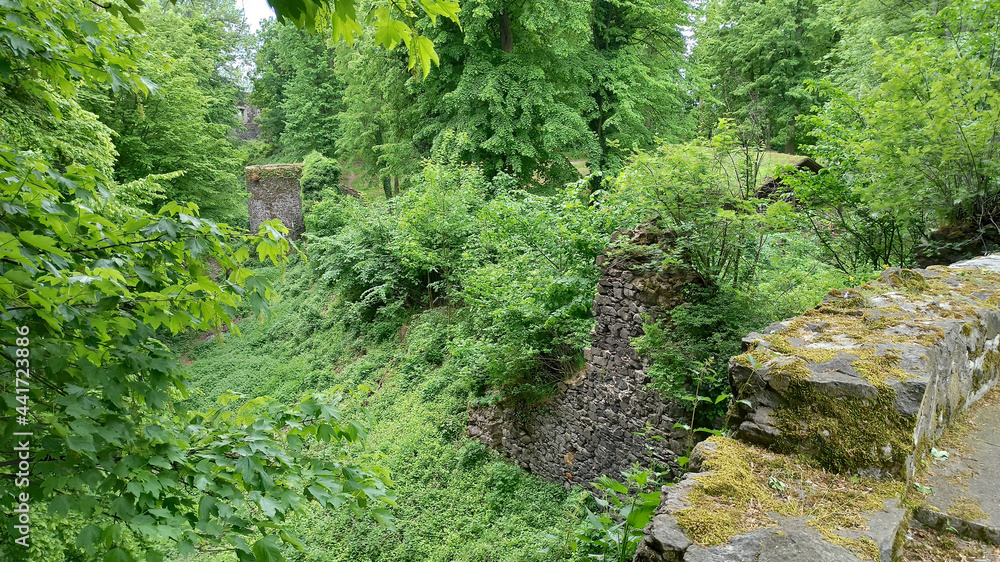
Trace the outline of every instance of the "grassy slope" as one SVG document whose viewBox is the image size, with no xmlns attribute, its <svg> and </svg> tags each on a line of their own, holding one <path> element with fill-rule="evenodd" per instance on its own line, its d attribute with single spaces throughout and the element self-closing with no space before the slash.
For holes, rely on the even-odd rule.
<svg viewBox="0 0 1000 562">
<path fill-rule="evenodd" d="M 542 481 L 497 458 L 495 454 L 462 436 L 466 417 L 466 397 L 461 383 L 449 377 L 446 369 L 415 356 L 411 348 L 433 349 L 434 319 L 413 322 L 406 343 L 392 342 L 368 349 L 341 331 L 327 309 L 333 297 L 308 283 L 308 267 L 295 264 L 282 276 L 274 269 L 266 270 L 282 296 L 270 320 L 244 319 L 240 324 L 242 338 L 227 333 L 223 344 L 216 338 L 193 338 L 176 346 L 186 357 L 193 384 L 201 393 L 191 400 L 203 407 L 227 389 L 253 396 L 267 394 L 289 402 L 306 393 L 341 385 L 357 392 L 345 402 L 345 415 L 369 420 L 368 451 L 382 456 L 381 463 L 392 471 L 400 508 L 394 509 L 397 531 L 376 527 L 372 521 L 341 512 L 314 511 L 292 522 L 294 533 L 308 544 L 304 553 L 288 551 L 290 560 L 331 561 L 402 560 L 544 560 L 567 559 L 550 535 L 566 536 L 580 511 L 580 495 Z M 359 385 L 367 385 L 373 391 L 357 390 Z M 537 552 L 549 547 L 551 554 Z"/>
</svg>

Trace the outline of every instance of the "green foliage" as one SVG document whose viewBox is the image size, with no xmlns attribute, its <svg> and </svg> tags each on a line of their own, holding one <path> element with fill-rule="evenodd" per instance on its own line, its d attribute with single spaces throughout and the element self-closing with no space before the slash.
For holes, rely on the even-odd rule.
<svg viewBox="0 0 1000 562">
<path fill-rule="evenodd" d="M 835 163 L 834 170 L 874 213 L 901 221 L 906 227 L 917 228 L 927 224 L 971 225 L 971 230 L 994 232 L 993 219 L 1000 189 L 996 180 L 998 156 L 997 130 L 1000 125 L 1000 99 L 997 95 L 998 78 L 996 52 L 986 46 L 995 43 L 1000 12 L 993 4 L 973 1 L 952 2 L 935 15 L 922 19 L 918 30 L 907 39 L 890 38 L 875 51 L 871 67 L 877 82 L 847 93 L 833 91 L 830 101 L 814 122 L 818 139 L 816 150 Z"/>
<path fill-rule="evenodd" d="M 456 271 L 463 258 L 462 253 L 476 226 L 470 219 L 484 203 L 488 185 L 479 170 L 471 166 L 450 163 L 444 155 L 438 161 L 430 162 L 417 180 L 414 188 L 392 202 L 378 202 L 367 205 L 352 198 L 344 198 L 342 227 L 330 236 L 312 238 L 310 249 L 317 272 L 337 288 L 339 297 L 345 308 L 344 320 L 353 327 L 385 336 L 394 332 L 405 317 L 407 308 L 419 305 L 430 307 L 445 302 L 457 282 Z M 318 224 L 329 224 L 335 202 L 323 202 L 309 220 Z"/>
<path fill-rule="evenodd" d="M 547 198 L 521 193 L 498 197 L 485 206 L 478 216 L 481 230 L 469 252 L 479 257 L 462 273 L 460 297 L 468 310 L 471 330 L 480 340 L 478 354 L 486 361 L 480 384 L 492 389 L 505 389 L 508 394 L 531 392 L 527 384 L 550 385 L 578 367 L 581 360 L 580 352 L 588 343 L 593 320 L 590 310 L 599 272 L 593 261 L 601 252 L 613 226 L 594 209 L 582 203 L 577 190 L 568 189 L 556 196 Z"/>
<path fill-rule="evenodd" d="M 391 52 L 369 45 L 350 50 L 343 46 L 339 48 L 336 63 L 337 76 L 345 83 L 343 112 L 339 116 L 340 131 L 339 158 L 357 165 L 360 173 L 359 181 L 382 190 L 387 199 L 410 185 L 409 178 L 419 170 L 422 156 L 426 156 L 431 145 L 429 119 L 425 118 L 432 102 L 426 94 L 427 81 L 415 82 L 406 70 L 405 63 L 397 51 Z"/>
<path fill-rule="evenodd" d="M 416 65 L 419 61 L 424 79 L 429 74 L 431 60 L 439 65 L 439 58 L 430 39 L 420 34 L 415 25 L 417 18 L 415 10 L 418 5 L 432 25 L 436 24 L 438 15 L 459 25 L 458 13 L 461 9 L 458 2 L 450 0 L 401 0 L 393 2 L 390 7 L 371 5 L 360 18 L 354 0 L 269 0 L 280 22 L 290 21 L 298 27 L 314 31 L 319 27 L 331 32 L 333 42 L 342 40 L 352 46 L 356 37 L 364 34 L 363 23 L 374 28 L 373 40 L 375 44 L 390 50 L 402 43 L 408 51 L 408 69 L 416 73 Z"/>
<path fill-rule="evenodd" d="M 651 519 L 660 501 L 660 493 L 650 471 L 634 469 L 624 473 L 625 483 L 603 475 L 592 485 L 602 496 L 593 498 L 601 512 L 596 513 L 588 509 L 586 517 L 578 529 L 578 541 L 591 559 L 607 561 L 630 562 L 643 535 L 643 529 Z"/>
<path fill-rule="evenodd" d="M 702 284 L 685 288 L 684 303 L 665 312 L 657 321 L 646 321 L 645 334 L 634 342 L 638 350 L 654 359 L 650 374 L 657 389 L 701 416 L 690 424 L 712 427 L 725 406 L 714 399 L 728 391 L 727 358 L 739 353 L 741 337 L 774 322 L 800 313 L 820 300 L 826 289 L 841 286 L 847 279 L 819 261 L 830 256 L 816 250 L 815 242 L 794 228 L 814 216 L 812 209 L 829 209 L 804 197 L 802 216 L 784 200 L 756 198 L 758 179 L 765 172 L 763 153 L 738 130 L 729 135 L 724 121 L 712 150 L 698 145 L 675 146 L 665 145 L 652 154 L 640 153 L 613 183 L 601 203 L 637 218 L 656 217 L 650 228 L 664 229 L 663 266 L 692 270 L 700 275 Z M 817 180 L 805 173 L 787 175 L 785 180 L 808 186 Z M 868 264 L 860 263 L 845 273 L 861 276 Z M 710 407 L 698 407 L 701 400 L 711 401 Z M 818 230 L 818 236 L 830 236 L 825 230 Z"/>
<path fill-rule="evenodd" d="M 799 204 L 798 219 L 804 228 L 812 232 L 822 251 L 823 260 L 833 264 L 844 273 L 862 275 L 865 271 L 882 268 L 886 265 L 905 267 L 911 265 L 915 243 L 923 225 L 922 221 L 914 223 L 904 219 L 909 210 L 897 207 L 876 211 L 867 203 L 859 191 L 851 189 L 848 177 L 842 169 L 823 169 L 818 175 L 799 174 L 786 180 L 792 189 Z"/>
<path fill-rule="evenodd" d="M 593 0 L 590 9 L 591 36 L 589 48 L 579 55 L 580 64 L 589 74 L 589 95 L 591 102 L 586 113 L 590 131 L 596 136 L 598 153 L 591 156 L 591 171 L 618 172 L 633 147 L 652 148 L 655 138 L 676 138 L 686 133 L 683 124 L 685 88 L 682 77 L 677 71 L 683 64 L 682 57 L 685 44 L 680 32 L 680 25 L 687 25 L 691 10 L 687 2 L 662 2 L 647 0 Z"/>
<path fill-rule="evenodd" d="M 771 138 L 787 153 L 794 154 L 804 136 L 795 122 L 798 116 L 808 113 L 817 100 L 814 93 L 807 91 L 804 80 L 817 78 L 824 70 L 823 58 L 833 46 L 836 39 L 830 14 L 821 8 L 825 3 L 813 0 L 746 1 L 738 0 L 713 0 L 705 4 L 705 18 L 698 28 L 698 41 L 696 56 L 707 84 L 700 96 L 715 107 L 719 117 L 734 117 L 742 119 L 755 116 L 767 124 L 765 146 L 771 148 Z"/>
<path fill-rule="evenodd" d="M 440 42 L 443 68 L 454 71 L 437 73 L 427 85 L 430 95 L 441 98 L 435 105 L 438 133 L 451 129 L 467 134 L 470 142 L 462 156 L 466 161 L 480 162 L 488 178 L 502 171 L 519 179 L 522 185 L 539 181 L 550 163 L 564 159 L 563 151 L 592 146 L 593 142 L 581 110 L 586 102 L 586 73 L 576 56 L 589 34 L 589 3 L 582 0 L 567 1 L 537 0 L 511 5 L 493 0 L 478 0 L 467 7 L 471 15 L 465 22 L 464 36 L 443 28 Z"/>
<path fill-rule="evenodd" d="M 147 94 L 156 87 L 150 82 L 139 78 L 135 73 L 137 67 L 132 48 L 124 39 L 125 27 L 115 15 L 121 15 L 130 26 L 141 29 L 142 23 L 133 15 L 143 3 L 131 3 L 126 6 L 111 4 L 107 11 L 91 11 L 89 3 L 72 0 L 12 0 L 1 7 L 4 18 L 0 22 L 4 38 L 0 71 L 0 84 L 44 103 L 54 116 L 60 117 L 59 97 L 70 97 L 81 82 L 88 85 L 106 84 L 116 90 L 124 88 Z"/>
<path fill-rule="evenodd" d="M 260 45 L 256 53 L 256 68 L 251 99 L 262 111 L 260 118 L 262 135 L 273 151 L 277 151 L 282 161 L 299 161 L 313 150 L 332 155 L 337 147 L 338 114 L 342 111 L 342 98 L 344 85 L 334 72 L 334 51 L 320 35 L 308 33 L 293 26 L 267 22 L 260 32 Z"/>
<path fill-rule="evenodd" d="M 454 21 L 414 21 L 426 38 L 392 40 L 382 37 L 383 30 L 403 25 L 386 18 L 390 12 L 376 7 L 369 15 L 380 22 L 375 45 L 339 46 L 334 57 L 337 79 L 343 83 L 342 112 L 338 119 L 338 158 L 359 166 L 363 183 L 382 187 L 388 198 L 409 186 L 422 158 L 452 143 L 450 130 L 468 135 L 461 157 L 482 167 L 488 179 L 502 172 L 527 185 L 556 187 L 579 178 L 566 161 L 566 152 L 590 154 L 593 170 L 617 169 L 632 145 L 651 146 L 657 134 L 677 136 L 684 80 L 678 71 L 684 44 L 678 27 L 690 11 L 684 2 L 577 0 L 568 3 L 539 0 L 517 4 L 483 0 L 467 5 L 462 28 Z M 263 71 L 256 82 L 255 95 L 264 109 L 264 127 L 272 136 L 299 131 L 312 141 L 333 134 L 332 113 L 314 114 L 328 97 L 319 82 L 293 104 L 289 87 L 294 77 L 302 74 L 301 66 L 322 74 L 330 71 L 321 61 L 331 58 L 328 51 L 310 57 L 292 49 L 302 37 L 284 37 L 292 31 L 267 29 L 258 60 Z M 414 47 L 422 39 L 433 40 L 439 70 L 421 81 L 412 76 Z M 312 147 L 328 153 L 331 143 Z M 293 127 L 292 119 L 309 114 Z M 292 146 L 290 142 L 279 143 L 282 151 Z"/>
<path fill-rule="evenodd" d="M 316 205 L 309 219 L 324 235 L 312 237 L 310 245 L 311 262 L 321 278 L 333 283 L 345 324 L 381 339 L 396 333 L 416 307 L 462 307 L 457 316 L 461 327 L 448 336 L 454 354 L 467 365 L 477 395 L 492 389 L 513 395 L 548 394 L 552 383 L 578 367 L 593 324 L 590 309 L 598 273 L 594 262 L 615 225 L 614 217 L 581 201 L 579 189 L 568 189 L 549 199 L 520 192 L 506 193 L 507 179 L 489 183 L 478 168 L 462 164 L 439 152 L 436 160 L 428 161 L 412 187 L 390 202 L 364 203 L 351 199 L 325 200 Z M 491 393 L 489 401 L 502 397 Z"/>
<path fill-rule="evenodd" d="M 274 280 L 281 297 L 272 307 L 272 315 L 260 322 L 249 319 L 240 323 L 242 338 L 192 338 L 173 344 L 190 362 L 192 406 L 203 407 L 229 388 L 254 395 L 265 389 L 280 400 L 293 401 L 303 394 L 342 385 L 355 391 L 340 406 L 345 418 L 364 419 L 368 431 L 364 451 L 392 473 L 397 505 L 390 508 L 395 528 L 381 527 L 345 512 L 316 509 L 290 519 L 289 532 L 300 538 L 306 548 L 301 553 L 287 546 L 282 553 L 291 561 L 415 560 L 582 560 L 562 554 L 561 542 L 549 536 L 568 536 L 581 515 L 570 515 L 573 499 L 559 486 L 546 483 L 508 463 L 481 444 L 464 438 L 471 366 L 453 352 L 448 340 L 462 329 L 456 312 L 441 307 L 422 313 L 410 320 L 403 342 L 396 338 L 377 344 L 344 332 L 327 288 L 310 280 L 307 263 L 293 263 L 284 274 L 274 267 L 257 270 L 263 277 Z M 197 560 L 229 560 L 223 556 L 201 555 Z"/>
<path fill-rule="evenodd" d="M 861 284 L 875 276 L 871 270 L 855 271 L 855 277 L 847 275 L 824 263 L 813 239 L 798 233 L 778 234 L 762 247 L 758 274 L 752 286 L 738 288 L 726 283 L 704 288 L 691 288 L 685 293 L 686 303 L 673 309 L 663 318 L 645 323 L 643 336 L 631 342 L 640 352 L 648 354 L 654 360 L 649 372 L 655 387 L 690 412 L 699 414 L 690 427 L 716 427 L 728 404 L 716 402 L 717 397 L 730 392 L 727 368 L 729 358 L 740 353 L 740 341 L 748 332 L 759 331 L 771 323 L 793 317 L 816 305 L 830 289 Z"/>
<path fill-rule="evenodd" d="M 701 416 L 690 425 L 715 425 L 715 418 L 725 411 L 726 404 L 714 405 L 714 398 L 729 391 L 727 368 L 729 357 L 739 354 L 741 338 L 747 333 L 760 329 L 775 319 L 768 315 L 766 308 L 758 306 L 757 295 L 747 294 L 727 286 L 704 289 L 692 289 L 685 295 L 687 303 L 669 311 L 667 317 L 658 322 L 647 322 L 644 326 L 644 335 L 632 341 L 637 350 L 654 359 L 648 372 L 654 381 L 653 386 L 688 411 L 698 411 Z M 698 401 L 704 397 L 713 402 L 706 407 L 699 407 Z"/>
<path fill-rule="evenodd" d="M 219 58 L 224 54 L 210 49 L 224 49 L 225 45 L 212 45 L 227 38 L 212 35 L 221 31 L 204 20 L 233 16 L 195 11 L 189 14 L 153 3 L 139 14 L 146 32 L 132 41 L 149 55 L 139 60 L 136 70 L 158 84 L 156 95 L 147 96 L 113 87 L 89 93 L 83 97 L 84 105 L 99 116 L 114 133 L 117 152 L 114 175 L 120 183 L 136 182 L 150 175 L 158 175 L 167 199 L 194 202 L 199 206 L 203 215 L 214 220 L 241 224 L 245 222 L 244 189 L 240 181 L 241 159 L 229 135 L 237 123 L 234 110 L 237 90 L 232 78 L 221 74 L 226 68 Z M 237 30 L 227 30 L 228 35 L 238 34 Z M 181 175 L 165 176 L 181 170 Z"/>
<path fill-rule="evenodd" d="M 309 209 L 311 205 L 321 199 L 324 191 L 339 192 L 340 188 L 339 182 L 340 176 L 339 164 L 317 152 L 312 152 L 304 159 L 301 176 L 299 180 L 304 208 Z"/>
<path fill-rule="evenodd" d="M 188 393 L 185 373 L 161 338 L 184 331 L 229 329 L 239 309 L 250 315 L 264 313 L 274 293 L 269 284 L 247 268 L 251 253 L 260 261 L 283 262 L 289 248 L 278 223 L 266 222 L 258 234 L 248 235 L 199 217 L 197 205 L 169 202 L 155 213 L 129 212 L 129 206 L 152 203 L 155 182 L 178 178 L 142 176 L 139 183 L 112 186 L 101 168 L 114 157 L 103 133 L 77 153 L 50 142 L 51 132 L 31 129 L 51 122 L 58 130 L 79 123 L 97 123 L 76 104 L 77 88 L 110 83 L 112 95 L 130 87 L 133 95 L 149 92 L 149 83 L 134 77 L 135 65 L 119 24 L 88 4 L 7 3 L 1 8 L 5 27 L 0 44 L 0 85 L 10 97 L 5 107 L 48 105 L 52 114 L 41 121 L 28 121 L 0 144 L 0 355 L 3 373 L 0 400 L 15 413 L 0 422 L 1 433 L 26 432 L 31 459 L 27 477 L 15 475 L 21 468 L 9 463 L 0 469 L 0 492 L 7 497 L 30 497 L 32 534 L 30 550 L 14 543 L 16 519 L 8 518 L 1 529 L 3 559 L 49 559 L 160 560 L 167 549 L 186 555 L 201 547 L 236 553 L 240 560 L 274 560 L 278 543 L 298 543 L 281 527 L 287 516 L 303 508 L 307 498 L 327 507 L 373 508 L 372 503 L 392 503 L 384 488 L 391 482 L 383 469 L 341 454 L 341 447 L 364 437 L 360 425 L 342 419 L 333 399 L 307 395 L 291 408 L 261 396 L 240 405 L 227 396 L 219 407 L 195 411 L 178 402 Z M 114 4 L 107 11 L 123 16 L 134 29 L 143 26 L 130 12 Z"/>
<path fill-rule="evenodd" d="M 738 286 L 752 283 L 760 260 L 760 251 L 768 235 L 781 225 L 780 213 L 768 212 L 768 206 L 779 205 L 773 201 L 755 198 L 755 188 L 748 190 L 746 182 L 729 182 L 724 175 L 727 169 L 711 152 L 698 145 L 662 145 L 653 153 L 638 153 L 632 162 L 614 182 L 614 186 L 604 203 L 609 206 L 623 206 L 643 218 L 657 217 L 656 225 L 668 231 L 674 241 L 668 250 L 671 263 L 681 264 L 694 270 L 707 282 L 726 282 Z M 745 172 L 737 171 L 736 176 L 746 176 Z"/>
<path fill-rule="evenodd" d="M 249 250 L 230 248 L 236 233 L 196 216 L 196 208 L 170 203 L 159 214 L 115 223 L 90 210 L 106 196 L 93 169 L 74 166 L 61 175 L 39 159 L 4 150 L 0 159 L 7 176 L 2 201 L 8 210 L 0 236 L 4 248 L 0 290 L 4 295 L 0 316 L 5 336 L 3 360 L 22 375 L 5 377 L 1 392 L 7 408 L 19 409 L 33 431 L 31 441 L 47 453 L 33 460 L 31 473 L 42 475 L 17 490 L 14 478 L 4 478 L 5 494 L 26 491 L 34 503 L 62 516 L 75 512 L 99 524 L 82 529 L 80 536 L 117 529 L 106 542 L 77 539 L 88 554 L 136 551 L 118 539 L 124 532 L 139 541 L 153 541 L 146 557 L 155 556 L 160 539 L 173 539 L 182 552 L 201 545 L 226 542 L 249 557 L 251 550 L 240 537 L 264 522 L 279 523 L 308 497 L 326 506 L 366 506 L 369 500 L 387 499 L 381 487 L 386 475 L 342 458 L 313 459 L 302 448 L 303 438 L 314 437 L 322 441 L 357 441 L 361 436 L 358 425 L 342 421 L 334 404 L 321 398 L 307 398 L 291 409 L 261 397 L 246 404 L 197 412 L 176 406 L 175 400 L 186 392 L 185 378 L 167 347 L 156 338 L 156 330 L 215 329 L 228 324 L 244 298 L 254 313 L 264 311 L 272 289 L 244 266 Z M 259 236 L 244 240 L 262 259 L 279 260 L 289 246 L 269 222 Z M 47 361 L 30 361 L 14 348 L 15 334 L 31 342 L 30 356 L 45 355 Z M 231 273 L 228 279 L 212 279 L 206 264 L 210 258 Z M 249 502 L 261 509 L 248 516 L 235 510 Z M 10 416 L 1 430 L 6 434 L 19 430 Z"/>
</svg>

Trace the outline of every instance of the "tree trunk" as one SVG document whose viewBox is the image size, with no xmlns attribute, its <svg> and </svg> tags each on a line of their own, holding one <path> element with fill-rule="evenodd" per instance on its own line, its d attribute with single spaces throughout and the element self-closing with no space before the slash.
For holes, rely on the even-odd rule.
<svg viewBox="0 0 1000 562">
<path fill-rule="evenodd" d="M 511 53 L 513 48 L 513 41 L 510 16 L 508 7 L 504 7 L 503 11 L 499 14 L 499 36 L 501 49 L 507 53 Z"/>
<path fill-rule="evenodd" d="M 790 154 L 792 155 L 796 154 L 795 132 L 795 128 L 794 123 L 789 126 L 789 130 L 786 137 L 785 145 L 784 150 L 786 154 Z"/>
</svg>

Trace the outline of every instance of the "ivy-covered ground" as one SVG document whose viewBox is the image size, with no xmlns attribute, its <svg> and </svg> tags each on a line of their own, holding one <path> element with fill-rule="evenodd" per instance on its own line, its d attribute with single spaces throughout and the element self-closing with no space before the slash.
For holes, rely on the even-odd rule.
<svg viewBox="0 0 1000 562">
<path fill-rule="evenodd" d="M 262 269 L 282 295 L 268 319 L 246 318 L 238 324 L 242 336 L 202 334 L 176 344 L 192 378 L 194 407 L 207 407 L 227 389 L 251 397 L 266 394 L 287 402 L 311 392 L 337 387 L 345 394 L 344 417 L 363 419 L 369 430 L 365 452 L 392 471 L 399 508 L 393 509 L 395 529 L 377 526 L 370 517 L 358 517 L 346 510 L 336 512 L 317 509 L 292 521 L 292 532 L 304 543 L 304 551 L 286 550 L 288 560 L 329 561 L 564 560 L 572 557 L 566 546 L 583 513 L 584 494 L 541 481 L 464 436 L 468 395 L 441 364 L 439 323 L 448 322 L 445 313 L 428 312 L 411 323 L 404 336 L 370 348 L 342 331 L 328 308 L 333 296 L 310 284 L 308 266 L 299 262 L 283 273 L 274 268 Z M 201 556 L 203 560 L 228 559 L 231 555 Z"/>
</svg>

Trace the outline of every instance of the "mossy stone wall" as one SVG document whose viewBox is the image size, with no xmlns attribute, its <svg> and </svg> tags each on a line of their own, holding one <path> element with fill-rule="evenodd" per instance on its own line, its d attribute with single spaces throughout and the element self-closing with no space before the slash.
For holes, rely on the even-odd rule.
<svg viewBox="0 0 1000 562">
<path fill-rule="evenodd" d="M 519 465 L 546 479 L 571 485 L 592 482 L 602 475 L 617 478 L 635 463 L 648 467 L 651 459 L 663 466 L 672 466 L 677 455 L 684 452 L 686 434 L 674 428 L 675 422 L 683 418 L 682 410 L 648 387 L 651 378 L 645 373 L 650 363 L 632 348 L 630 339 L 643 335 L 643 314 L 655 315 L 682 302 L 682 287 L 696 279 L 693 273 L 683 271 L 651 269 L 650 257 L 621 255 L 611 251 L 597 259 L 603 267 L 593 308 L 596 323 L 591 335 L 591 346 L 585 350 L 586 366 L 580 373 L 560 384 L 552 398 L 528 411 L 516 406 L 502 404 L 471 410 L 468 430 L 471 436 L 506 454 Z M 643 231 L 622 231 L 617 237 L 638 246 L 656 244 L 655 236 Z"/>
<path fill-rule="evenodd" d="M 732 392 L 744 401 L 735 405 L 732 426 L 736 437 L 780 451 L 805 454 L 830 471 L 868 475 L 891 475 L 908 481 L 933 441 L 953 419 L 995 385 L 1000 374 L 1000 261 L 986 260 L 920 270 L 887 269 L 878 281 L 856 288 L 831 292 L 820 306 L 798 318 L 775 324 L 742 340 L 745 353 L 730 360 Z"/>
<path fill-rule="evenodd" d="M 297 240 L 305 230 L 302 212 L 302 202 L 299 182 L 302 172 L 302 164 L 277 164 L 273 165 L 250 166 L 245 168 L 245 174 L 247 189 L 250 194 L 248 201 L 249 226 L 251 231 L 256 232 L 262 222 L 277 218 L 288 228 L 290 237 Z"/>
</svg>

